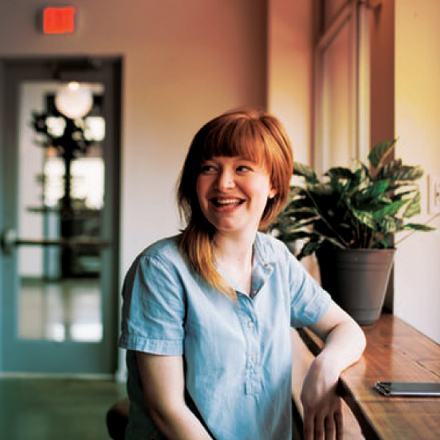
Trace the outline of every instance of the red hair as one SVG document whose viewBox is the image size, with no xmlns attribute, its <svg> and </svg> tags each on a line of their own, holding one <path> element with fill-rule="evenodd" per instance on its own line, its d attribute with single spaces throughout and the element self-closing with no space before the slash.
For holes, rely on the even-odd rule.
<svg viewBox="0 0 440 440">
<path fill-rule="evenodd" d="M 234 157 L 239 156 L 263 165 L 269 174 L 271 185 L 276 193 L 274 198 L 268 200 L 258 227 L 262 230 L 267 228 L 285 204 L 288 196 L 293 167 L 293 155 L 290 142 L 283 126 L 277 118 L 263 111 L 242 109 L 227 112 L 209 121 L 197 132 L 192 141 L 182 169 L 178 185 L 178 205 L 187 225 L 182 234 L 180 243 L 181 249 L 197 272 L 212 286 L 234 296 L 235 294 L 215 269 L 212 248 L 212 238 L 215 231 L 200 209 L 196 189 L 196 184 L 202 162 L 216 156 Z"/>
</svg>

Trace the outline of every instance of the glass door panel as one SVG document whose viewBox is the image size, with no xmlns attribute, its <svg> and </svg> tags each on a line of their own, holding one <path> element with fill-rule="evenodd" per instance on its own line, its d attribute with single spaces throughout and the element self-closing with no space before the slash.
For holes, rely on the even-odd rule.
<svg viewBox="0 0 440 440">
<path fill-rule="evenodd" d="M 105 88 L 100 84 L 74 83 L 78 89 L 89 93 L 93 102 L 87 113 L 73 119 L 63 114 L 56 106 L 57 94 L 69 87 L 70 83 L 26 82 L 20 86 L 18 202 L 18 235 L 25 243 L 18 248 L 19 295 L 18 306 L 18 338 L 60 341 L 100 342 L 103 334 L 100 280 L 101 274 L 101 258 L 99 246 L 82 245 L 81 242 L 98 241 L 101 236 L 101 216 L 104 200 L 104 164 L 101 141 L 105 138 L 105 123 L 98 108 Z"/>
</svg>

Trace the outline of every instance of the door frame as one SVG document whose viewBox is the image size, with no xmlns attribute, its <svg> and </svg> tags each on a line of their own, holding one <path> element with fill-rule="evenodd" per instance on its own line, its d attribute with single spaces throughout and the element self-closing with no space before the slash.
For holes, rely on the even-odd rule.
<svg viewBox="0 0 440 440">
<path fill-rule="evenodd" d="M 7 190 L 9 182 L 14 182 L 17 176 L 17 169 L 5 163 L 6 148 L 18 145 L 18 93 L 20 82 L 28 80 L 47 81 L 59 79 L 63 81 L 76 80 L 102 83 L 104 87 L 104 101 L 102 115 L 106 122 L 106 134 L 103 146 L 105 161 L 105 193 L 102 237 L 112 242 L 111 249 L 102 250 L 103 267 L 107 267 L 101 277 L 102 299 L 103 335 L 102 343 L 94 345 L 95 349 L 89 359 L 82 359 L 82 365 L 79 369 L 67 360 L 75 358 L 76 343 L 63 343 L 65 350 L 63 365 L 67 365 L 67 370 L 59 374 L 85 374 L 112 375 L 116 373 L 118 353 L 117 347 L 119 296 L 120 217 L 119 211 L 120 199 L 121 114 L 122 61 L 121 57 L 52 57 L 0 58 L 0 232 L 9 227 L 16 227 L 17 215 L 15 211 L 16 195 Z M 0 373 L 15 373 L 21 370 L 9 362 L 6 329 L 9 317 L 14 315 L 17 309 L 15 296 L 5 294 L 6 273 L 13 273 L 16 269 L 17 260 L 15 256 L 7 257 L 0 250 Z M 58 374 L 60 372 L 47 371 L 43 361 L 36 361 L 33 355 L 41 353 L 43 358 L 52 344 L 47 341 L 36 342 L 19 340 L 20 346 L 32 360 L 32 367 L 30 373 Z M 58 342 L 56 350 L 64 350 Z M 61 365 L 54 365 L 54 370 Z M 18 165 L 17 158 L 14 162 Z"/>
</svg>

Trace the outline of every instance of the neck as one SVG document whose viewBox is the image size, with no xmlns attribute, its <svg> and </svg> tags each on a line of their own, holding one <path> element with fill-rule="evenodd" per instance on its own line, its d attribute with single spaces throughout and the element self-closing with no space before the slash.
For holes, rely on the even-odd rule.
<svg viewBox="0 0 440 440">
<path fill-rule="evenodd" d="M 213 242 L 214 244 L 214 253 L 216 258 L 226 262 L 235 263 L 239 262 L 246 263 L 251 262 L 253 245 L 255 238 L 255 234 L 241 235 L 231 235 L 218 232 L 214 236 Z"/>
<path fill-rule="evenodd" d="M 253 243 L 255 238 L 255 234 L 247 236 L 230 236 L 226 234 L 217 233 L 214 237 L 214 254 L 216 262 L 220 268 L 226 272 L 234 281 L 240 289 L 246 293 L 250 293 L 251 283 L 252 259 L 253 253 Z"/>
</svg>

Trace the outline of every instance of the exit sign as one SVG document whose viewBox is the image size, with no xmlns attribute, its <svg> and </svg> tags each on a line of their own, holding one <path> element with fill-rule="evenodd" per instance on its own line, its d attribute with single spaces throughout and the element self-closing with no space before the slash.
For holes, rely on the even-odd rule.
<svg viewBox="0 0 440 440">
<path fill-rule="evenodd" d="M 75 18 L 76 8 L 71 6 L 65 7 L 47 7 L 43 9 L 43 15 L 42 19 L 43 25 L 43 34 L 70 34 L 74 32 L 75 28 Z"/>
</svg>

